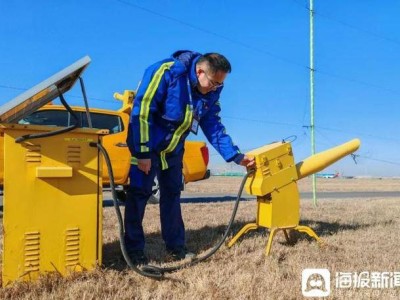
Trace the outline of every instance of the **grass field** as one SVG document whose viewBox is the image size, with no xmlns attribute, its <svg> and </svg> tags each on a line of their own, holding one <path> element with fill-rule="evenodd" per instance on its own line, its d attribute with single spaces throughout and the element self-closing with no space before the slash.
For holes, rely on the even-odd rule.
<svg viewBox="0 0 400 300">
<path fill-rule="evenodd" d="M 75 274 L 65 279 L 51 273 L 35 283 L 17 283 L 5 288 L 0 288 L 0 299 L 274 299 L 302 299 L 301 275 L 304 268 L 327 268 L 331 275 L 331 295 L 327 298 L 338 299 L 400 299 L 400 243 L 399 239 L 400 219 L 400 195 L 387 198 L 372 198 L 320 199 L 318 207 L 314 207 L 310 200 L 301 200 L 301 224 L 311 226 L 326 243 L 321 249 L 316 242 L 303 235 L 295 235 L 299 239 L 295 245 L 287 245 L 282 233 L 277 234 L 269 257 L 264 256 L 268 233 L 264 228 L 245 235 L 238 244 L 229 249 L 225 246 L 206 262 L 168 275 L 161 281 L 140 277 L 128 269 L 120 257 L 116 216 L 113 207 L 104 209 L 104 244 L 103 265 L 93 272 Z M 214 202 L 216 203 L 182 204 L 186 228 L 188 248 L 197 253 L 204 253 L 220 239 L 230 218 L 234 202 Z M 317 186 L 319 191 L 400 191 L 400 180 L 388 179 L 320 179 Z M 166 257 L 160 233 L 158 205 L 148 205 L 144 225 L 147 237 L 146 251 L 153 264 L 161 264 Z M 390 279 L 395 288 L 336 288 L 336 272 L 347 272 L 375 276 L 373 272 L 392 272 Z M 208 181 L 188 184 L 185 194 L 231 194 L 237 192 L 241 178 L 211 177 Z M 256 200 L 241 202 L 233 231 L 237 232 L 244 224 L 255 221 Z M 311 190 L 310 179 L 299 181 L 299 191 L 306 192 Z M 374 285 L 372 279 L 368 285 Z"/>
</svg>

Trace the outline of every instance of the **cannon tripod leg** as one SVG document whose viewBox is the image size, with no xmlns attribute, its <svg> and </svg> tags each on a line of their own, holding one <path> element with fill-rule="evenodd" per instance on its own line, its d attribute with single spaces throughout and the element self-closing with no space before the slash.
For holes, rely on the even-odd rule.
<svg viewBox="0 0 400 300">
<path fill-rule="evenodd" d="M 280 228 L 278 227 L 270 229 L 270 233 L 267 244 L 265 254 L 267 257 L 270 253 L 270 251 L 272 246 L 272 242 L 275 235 L 279 230 L 282 230 L 285 236 L 285 238 L 288 243 L 292 243 L 288 234 L 287 230 L 295 230 L 299 232 L 305 233 L 316 240 L 320 246 L 324 243 L 323 242 L 319 237 L 314 231 L 314 230 L 307 226 L 298 225 L 294 227 L 290 227 Z"/>
<path fill-rule="evenodd" d="M 313 238 L 317 241 L 320 246 L 324 243 L 319 237 L 314 231 L 314 230 L 307 226 L 298 225 L 291 227 L 278 227 L 270 228 L 270 232 L 267 243 L 265 253 L 266 257 L 269 255 L 272 247 L 272 243 L 275 236 L 278 231 L 282 230 L 286 239 L 287 243 L 292 243 L 288 234 L 287 230 L 295 230 L 299 232 L 308 234 L 309 236 Z M 257 223 L 249 223 L 244 226 L 229 242 L 227 246 L 230 248 L 234 245 L 241 236 L 252 230 L 254 230 L 260 227 Z"/>
<path fill-rule="evenodd" d="M 268 256 L 270 252 L 272 246 L 272 242 L 275 235 L 280 229 L 281 228 L 274 228 L 270 229 L 270 232 L 266 248 L 265 255 Z M 287 234 L 287 232 L 285 235 L 286 238 Z"/>
<path fill-rule="evenodd" d="M 237 241 L 241 236 L 250 231 L 253 230 L 257 229 L 259 226 L 255 223 L 248 223 L 250 224 L 246 224 L 231 240 L 228 244 L 228 248 L 232 247 Z"/>
<path fill-rule="evenodd" d="M 302 232 L 307 234 L 311 237 L 313 238 L 317 241 L 319 245 L 321 245 L 323 244 L 323 240 L 319 238 L 319 236 L 315 233 L 313 229 L 307 226 L 303 226 L 299 225 L 294 228 L 293 229 L 299 232 Z"/>
<path fill-rule="evenodd" d="M 277 227 L 275 228 L 271 228 L 266 248 L 265 254 L 267 257 L 270 253 L 271 248 L 272 246 L 272 242 L 275 235 L 279 230 L 282 230 L 284 234 L 286 240 L 289 245 L 291 243 L 290 238 L 287 231 L 289 229 L 294 229 L 292 228 L 281 228 Z"/>
</svg>

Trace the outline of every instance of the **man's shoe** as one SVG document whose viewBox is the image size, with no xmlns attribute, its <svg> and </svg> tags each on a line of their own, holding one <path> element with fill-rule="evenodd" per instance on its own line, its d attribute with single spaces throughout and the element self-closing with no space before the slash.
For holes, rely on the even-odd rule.
<svg viewBox="0 0 400 300">
<path fill-rule="evenodd" d="M 167 254 L 168 260 L 175 261 L 177 261 L 185 259 L 193 259 L 196 255 L 193 253 L 187 251 L 186 247 L 181 247 L 183 248 L 167 249 Z"/>
<path fill-rule="evenodd" d="M 132 263 L 132 264 L 137 266 L 140 265 L 147 265 L 148 263 L 148 259 L 144 253 L 144 251 L 142 250 L 131 250 L 126 252 L 128 252 L 128 255 Z"/>
</svg>

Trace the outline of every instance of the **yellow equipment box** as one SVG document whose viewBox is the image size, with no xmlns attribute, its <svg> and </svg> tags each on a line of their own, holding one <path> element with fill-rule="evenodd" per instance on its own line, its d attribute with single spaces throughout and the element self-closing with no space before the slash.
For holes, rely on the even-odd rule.
<svg viewBox="0 0 400 300">
<path fill-rule="evenodd" d="M 98 130 L 78 130 L 53 137 L 37 139 L 17 144 L 14 140 L 22 135 L 50 130 L 43 126 L 10 125 L 4 128 L 4 195 L 3 204 L 4 208 L 3 219 L 4 236 L 3 245 L 3 286 L 16 279 L 31 280 L 37 278 L 40 272 L 56 272 L 65 275 L 70 271 L 80 271 L 84 269 L 92 269 L 102 261 L 102 186 L 100 181 L 98 149 L 88 146 L 90 142 L 99 142 Z M 72 137 L 79 137 L 77 142 L 67 141 Z"/>
<path fill-rule="evenodd" d="M 300 216 L 299 211 L 299 194 L 296 181 L 297 175 L 291 144 L 278 142 L 259 148 L 248 153 L 249 156 L 255 157 L 257 169 L 256 174 L 247 180 L 245 186 L 247 193 L 258 196 L 258 200 L 257 221 L 260 226 L 270 228 L 286 226 L 294 226 L 298 224 Z M 279 197 L 279 201 L 272 201 L 272 199 Z"/>
<path fill-rule="evenodd" d="M 109 131 L 96 129 L 76 129 L 54 135 L 51 134 L 64 128 L 33 125 L 13 124 L 42 105 L 70 89 L 91 59 L 86 57 L 18 97 L 5 106 L 0 108 L 0 130 L 4 136 L 4 163 L 3 238 L 2 281 L 4 286 L 15 280 L 32 280 L 48 272 L 56 272 L 65 276 L 68 272 L 94 269 L 102 260 L 102 198 L 101 163 L 97 147 L 91 147 L 90 142 L 99 143 L 102 135 Z M 21 136 L 30 137 L 16 142 Z M 44 133 L 48 136 L 36 137 Z"/>
</svg>

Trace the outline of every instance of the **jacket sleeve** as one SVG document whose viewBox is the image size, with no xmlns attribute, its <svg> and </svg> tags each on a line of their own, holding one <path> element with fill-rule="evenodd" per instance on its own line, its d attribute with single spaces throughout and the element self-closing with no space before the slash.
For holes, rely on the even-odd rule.
<svg viewBox="0 0 400 300">
<path fill-rule="evenodd" d="M 127 142 L 132 154 L 138 159 L 150 158 L 150 154 L 152 150 L 154 137 L 152 135 L 153 118 L 154 114 L 160 106 L 159 103 L 164 99 L 168 89 L 168 70 L 173 63 L 171 62 L 151 66 L 146 70 L 136 96 L 134 102 L 131 115 L 128 132 Z"/>
<path fill-rule="evenodd" d="M 210 109 L 200 120 L 200 125 L 204 133 L 208 140 L 224 159 L 227 162 L 235 161 L 238 165 L 244 156 L 240 151 L 238 147 L 234 144 L 230 136 L 226 132 L 225 126 L 221 123 L 221 119 L 219 115 L 221 110 L 219 101 L 217 101 Z"/>
</svg>

